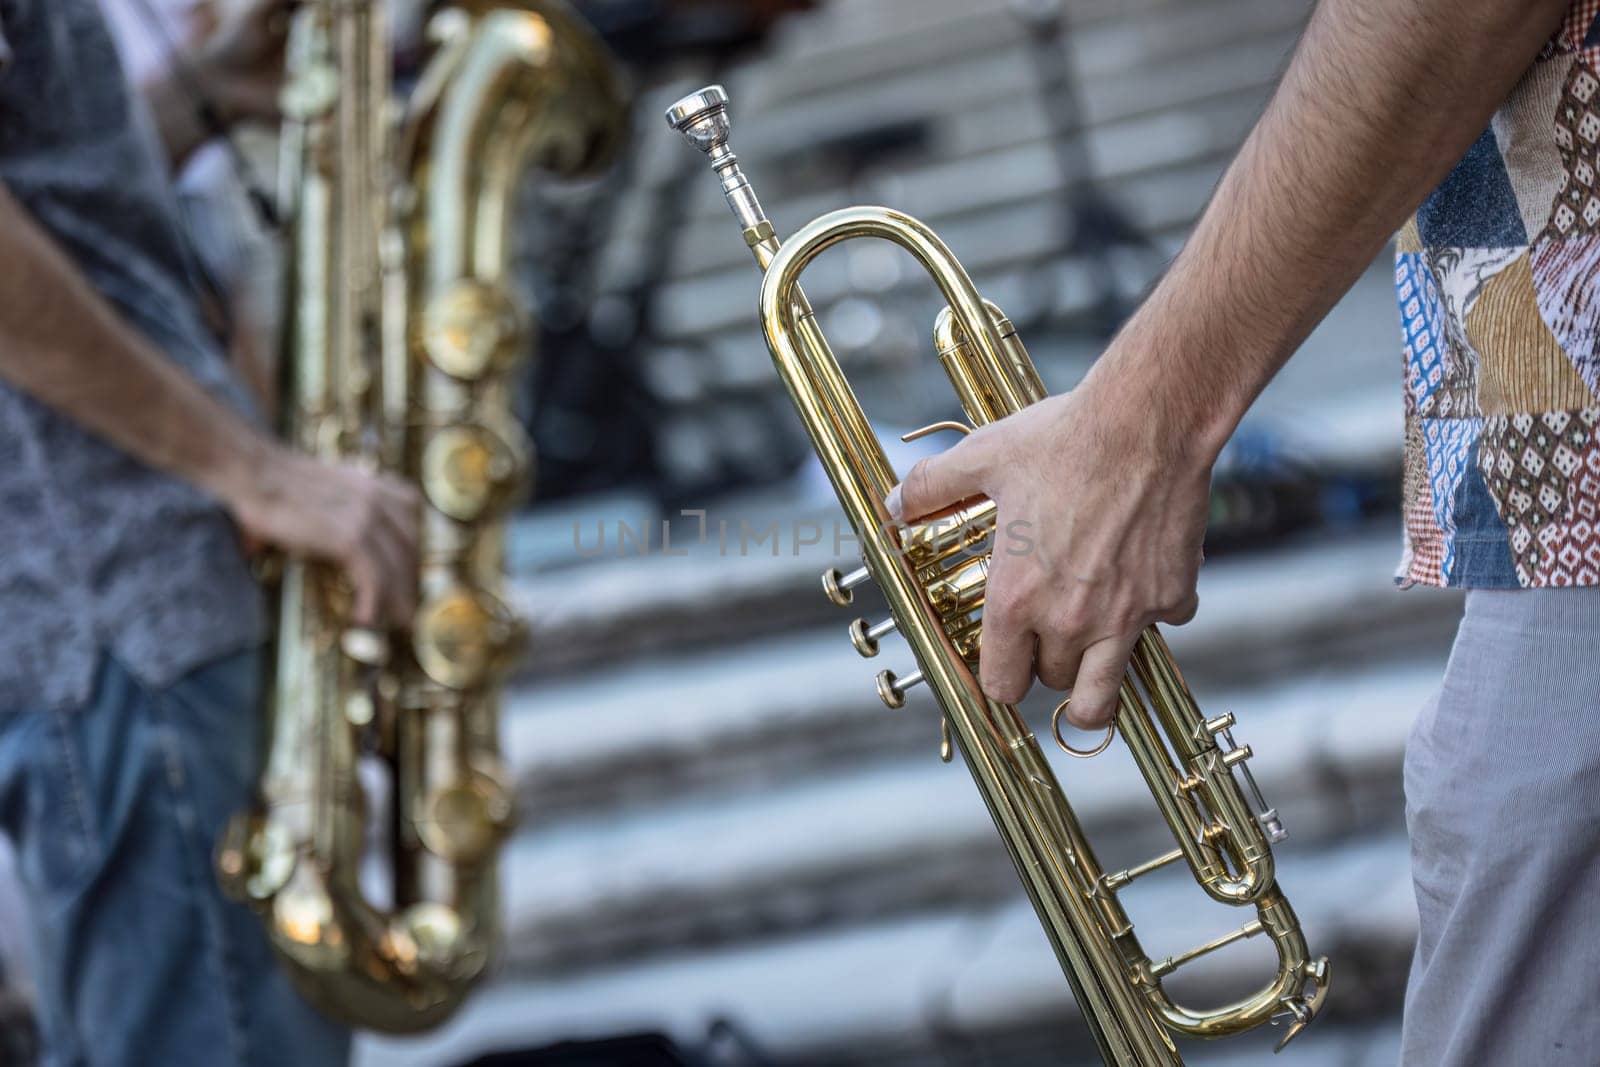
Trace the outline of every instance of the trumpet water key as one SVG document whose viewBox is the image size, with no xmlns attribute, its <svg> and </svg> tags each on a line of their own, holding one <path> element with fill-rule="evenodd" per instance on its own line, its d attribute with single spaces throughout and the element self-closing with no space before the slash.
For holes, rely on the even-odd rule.
<svg viewBox="0 0 1600 1067">
<path fill-rule="evenodd" d="M 1054 721 L 1056 740 L 1076 756 L 1094 756 L 1120 732 L 1174 837 L 1174 848 L 1134 867 L 1109 872 L 1099 863 L 1039 744 L 1015 707 L 986 699 L 976 680 L 988 555 L 997 524 L 993 503 L 981 499 L 905 528 L 893 523 L 884 500 L 898 479 L 845 379 L 798 281 L 818 254 L 845 241 L 870 237 L 900 245 L 928 271 L 947 304 L 933 331 L 938 356 L 973 426 L 995 421 L 1043 398 L 1046 392 L 1016 331 L 996 306 L 983 300 L 951 252 L 927 226 L 907 215 L 884 207 L 854 207 L 822 215 L 781 245 L 731 148 L 727 93 L 713 85 L 669 107 L 666 120 L 707 156 L 763 273 L 759 313 L 773 360 L 863 549 L 863 568 L 823 575 L 825 595 L 844 606 L 863 583 L 876 582 L 892 608 L 889 619 L 851 623 L 850 640 L 863 656 L 875 656 L 882 638 L 898 631 L 916 656 L 913 671 L 879 673 L 877 690 L 884 703 L 897 708 L 913 686 L 928 686 L 942 711 L 945 759 L 958 746 L 1019 873 L 1105 1062 L 1132 1067 L 1181 1064 L 1172 1034 L 1209 1038 L 1235 1034 L 1274 1020 L 1288 1022 L 1279 1049 L 1314 1019 L 1328 991 L 1328 962 L 1311 956 L 1295 913 L 1276 883 L 1271 843 L 1284 835 L 1276 813 L 1265 806 L 1246 765 L 1252 751 L 1232 741 L 1233 716 L 1203 717 L 1155 627 L 1141 635 L 1122 686 L 1113 727 L 1099 747 L 1086 752 L 1067 748 Z M 1136 879 L 1173 864 L 1186 865 L 1208 898 L 1252 910 L 1254 917 L 1229 934 L 1176 955 L 1154 960 L 1143 950 L 1117 893 Z M 1262 934 L 1277 950 L 1278 970 L 1260 990 L 1234 1003 L 1201 1011 L 1178 1004 L 1167 993 L 1163 979 L 1180 966 L 1236 941 Z M 912 435 L 944 429 L 967 431 L 962 423 L 943 423 Z"/>
</svg>

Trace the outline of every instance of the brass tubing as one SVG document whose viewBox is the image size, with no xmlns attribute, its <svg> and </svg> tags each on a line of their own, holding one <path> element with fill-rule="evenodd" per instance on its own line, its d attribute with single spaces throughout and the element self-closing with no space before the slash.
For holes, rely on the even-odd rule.
<svg viewBox="0 0 1600 1067">
<path fill-rule="evenodd" d="M 1240 869 L 1230 873 L 1213 855 L 1202 857 L 1205 850 L 1197 848 L 1190 858 L 1197 880 L 1209 895 L 1226 904 L 1250 903 L 1274 884 L 1274 864 L 1269 845 L 1254 815 L 1210 735 L 1204 733 L 1205 720 L 1171 658 L 1170 649 L 1153 626 L 1140 635 L 1130 662 L 1130 671 L 1143 685 L 1172 745 L 1177 749 L 1181 761 L 1200 781 L 1199 795 L 1213 819 L 1229 828 L 1228 851 Z M 1166 746 L 1159 748 L 1159 760 L 1175 772 Z M 1148 742 L 1151 764 L 1156 763 L 1156 740 Z M 1183 805 L 1192 810 L 1195 791 L 1191 790 Z"/>
<path fill-rule="evenodd" d="M 1100 885 L 1106 891 L 1115 891 L 1146 875 L 1183 859 L 1185 854 L 1181 849 L 1175 848 L 1158 856 L 1129 868 L 1103 876 Z"/>
<path fill-rule="evenodd" d="M 953 510 L 944 516 L 908 525 L 900 537 L 903 551 L 914 566 L 923 567 L 939 563 L 964 553 L 975 557 L 988 554 L 975 552 L 976 548 L 994 533 L 996 508 L 992 501 L 984 500 Z"/>
<path fill-rule="evenodd" d="M 876 576 L 923 673 L 949 719 L 954 737 L 1006 842 L 1105 1056 L 1111 1062 L 1133 1066 L 1181 1063 L 1166 1033 L 1123 977 L 1122 960 L 1111 944 L 1094 934 L 1099 919 L 1085 897 L 1099 870 L 1085 871 L 1091 856 L 1061 848 L 1061 819 L 1046 813 L 1066 803 L 1053 774 L 1012 708 L 987 701 L 925 599 L 915 576 L 883 536 L 862 536 L 867 568 Z M 887 517 L 882 502 L 888 463 L 874 437 L 861 453 L 838 428 L 861 425 L 866 420 L 835 362 L 796 319 L 794 296 L 802 268 L 826 247 L 850 237 L 878 235 L 907 247 L 934 275 L 952 305 L 984 318 L 985 327 L 974 332 L 991 353 L 999 352 L 999 342 L 976 293 L 937 238 L 909 218 L 886 209 L 855 208 L 825 216 L 799 232 L 772 258 L 761 290 L 762 319 L 773 358 L 852 523 L 861 532 L 880 530 Z"/>
<path fill-rule="evenodd" d="M 1173 955 L 1151 964 L 1149 972 L 1157 978 L 1175 971 L 1178 967 L 1216 951 L 1230 944 L 1262 933 L 1264 928 L 1261 922 L 1258 918 L 1236 930 L 1178 954 Z"/>
<path fill-rule="evenodd" d="M 1303 998 L 1303 991 L 1308 982 L 1313 988 L 1304 1015 L 1279 1044 L 1279 1049 L 1317 1012 L 1326 993 L 1328 968 L 1325 960 L 1312 960 L 1297 919 L 1280 891 L 1274 888 L 1257 900 L 1258 921 L 1278 952 L 1279 966 L 1274 981 L 1256 993 L 1231 1004 L 1203 1012 L 1192 1011 L 1172 1002 L 1156 979 L 1146 987 L 1150 1001 L 1168 1028 L 1199 1038 L 1215 1038 L 1240 1033 L 1268 1022 L 1281 1013 L 1296 1013 L 1294 1004 Z"/>
<path fill-rule="evenodd" d="M 988 558 L 984 557 L 964 562 L 939 577 L 925 587 L 930 601 L 943 619 L 949 620 L 982 607 L 988 571 Z"/>
<path fill-rule="evenodd" d="M 930 687 L 1018 872 L 1106 1063 L 1138 1067 L 1181 1064 L 1170 1033 L 1215 1037 L 1249 1028 L 1281 1013 L 1294 1017 L 1285 1041 L 1313 1019 L 1327 991 L 1327 961 L 1310 959 L 1298 923 L 1274 884 L 1270 855 L 1233 773 L 1246 774 L 1247 749 L 1230 741 L 1231 717 L 1203 720 L 1154 627 L 1141 636 L 1119 694 L 1116 723 L 1175 838 L 1176 849 L 1109 876 L 1099 864 L 1043 752 L 1016 708 L 986 700 L 975 678 L 986 566 L 958 558 L 974 544 L 970 522 L 986 534 L 996 523 L 992 501 L 968 500 L 943 516 L 899 528 L 888 526 L 883 494 L 897 481 L 799 286 L 800 276 L 818 254 L 841 242 L 859 238 L 885 239 L 910 253 L 936 283 L 948 306 L 934 328 L 939 357 L 973 426 L 983 426 L 1044 398 L 1044 387 L 1009 319 L 979 295 L 946 246 L 921 222 L 886 207 L 853 207 L 817 218 L 781 246 L 728 145 L 727 95 L 718 86 L 686 96 L 667 111 L 668 122 L 708 157 L 764 275 L 760 301 L 762 325 L 777 370 L 861 544 L 865 570 L 880 584 L 896 627 L 916 656 L 916 671 L 879 675 L 885 701 L 897 706 L 913 679 Z M 1256 918 L 1239 932 L 1153 964 L 1143 951 L 1116 895 L 1120 886 L 1183 859 L 1212 896 L 1233 905 L 1255 904 Z M 1236 1004 L 1198 1013 L 1171 1003 L 1160 977 L 1184 962 L 1259 931 L 1267 934 L 1279 952 L 1279 971 L 1267 986 Z M 860 620 L 853 630 L 857 645 L 875 651 L 874 630 Z"/>
</svg>

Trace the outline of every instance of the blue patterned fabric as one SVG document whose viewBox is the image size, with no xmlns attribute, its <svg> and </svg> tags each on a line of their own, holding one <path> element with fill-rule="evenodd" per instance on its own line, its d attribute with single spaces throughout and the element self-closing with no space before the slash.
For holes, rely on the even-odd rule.
<svg viewBox="0 0 1600 1067">
<path fill-rule="evenodd" d="M 1406 429 L 1405 550 L 1396 579 L 1403 583 L 1495 588 L 1600 584 L 1600 192 L 1600 0 L 1581 0 L 1479 137 L 1398 236 L 1395 281 L 1403 333 Z"/>
<path fill-rule="evenodd" d="M 201 663 L 257 643 L 264 635 L 264 608 L 228 518 L 206 493 L 141 463 L 16 390 L 0 382 L 0 653 L 0 714 L 38 705 L 81 706 L 88 698 L 101 652 L 111 650 L 145 683 L 161 686 Z M 193 264 L 178 227 L 174 198 L 148 118 L 127 88 L 115 48 L 95 0 L 0 0 L 0 56 L 0 180 L 122 317 L 200 384 L 243 412 L 250 408 L 246 394 L 203 321 Z"/>
</svg>

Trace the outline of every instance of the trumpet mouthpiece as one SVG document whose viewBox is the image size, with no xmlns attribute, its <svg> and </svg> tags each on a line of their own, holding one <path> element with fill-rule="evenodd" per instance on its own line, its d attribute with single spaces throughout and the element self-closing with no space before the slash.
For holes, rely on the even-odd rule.
<svg viewBox="0 0 1600 1067">
<path fill-rule="evenodd" d="M 666 110 L 665 117 L 670 126 L 681 133 L 697 148 L 708 153 L 726 144 L 731 127 L 728 111 L 728 94 L 721 85 L 711 85 L 681 98 Z"/>
</svg>

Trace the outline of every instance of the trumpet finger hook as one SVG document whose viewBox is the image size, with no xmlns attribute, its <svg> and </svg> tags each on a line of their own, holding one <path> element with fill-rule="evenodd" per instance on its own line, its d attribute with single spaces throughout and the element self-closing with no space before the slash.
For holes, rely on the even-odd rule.
<svg viewBox="0 0 1600 1067">
<path fill-rule="evenodd" d="M 1115 735 L 1115 723 L 1107 724 L 1105 737 L 1092 749 L 1078 749 L 1068 743 L 1062 733 L 1062 717 L 1070 705 L 1072 697 L 1068 696 L 1059 703 L 1052 714 L 1051 725 L 1052 734 L 1057 745 L 1068 754 L 1074 757 L 1087 759 L 1096 756 L 1107 749 Z"/>
<path fill-rule="evenodd" d="M 945 420 L 928 425 L 902 435 L 901 441 L 909 443 L 937 432 L 946 431 L 960 432 L 964 437 L 972 432 L 972 428 L 961 422 L 952 420 Z"/>
</svg>

